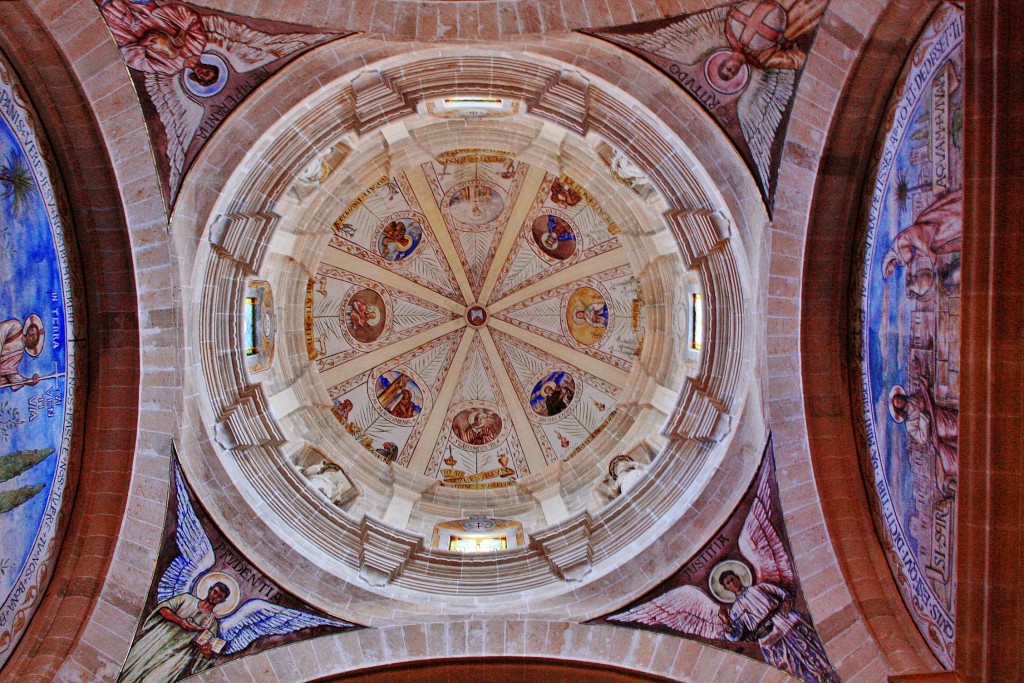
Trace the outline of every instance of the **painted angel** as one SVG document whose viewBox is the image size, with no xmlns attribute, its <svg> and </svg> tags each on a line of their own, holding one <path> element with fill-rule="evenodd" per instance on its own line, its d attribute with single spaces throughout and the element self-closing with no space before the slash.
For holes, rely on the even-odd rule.
<svg viewBox="0 0 1024 683">
<path fill-rule="evenodd" d="M 213 667 L 218 656 L 239 653 L 260 637 L 286 634 L 315 626 L 354 627 L 350 622 L 318 616 L 259 599 L 250 599 L 239 605 L 239 586 L 229 574 L 210 571 L 216 560 L 213 547 L 191 505 L 180 468 L 175 463 L 175 480 L 177 503 L 176 543 L 180 554 L 175 558 L 160 579 L 157 590 L 158 604 L 143 624 L 141 635 L 132 645 L 117 683 L 170 683 Z"/>
<path fill-rule="evenodd" d="M 723 95 L 741 93 L 737 102 L 737 116 L 741 131 L 755 163 L 763 187 L 769 188 L 772 146 L 795 87 L 797 73 L 806 62 L 806 53 L 795 43 L 804 35 L 815 30 L 827 6 L 827 0 L 746 0 L 738 3 L 688 15 L 650 33 L 597 33 L 614 42 L 655 54 L 672 62 L 693 67 L 702 64 L 705 78 L 712 89 Z"/>
<path fill-rule="evenodd" d="M 730 559 L 721 562 L 711 571 L 708 587 L 717 600 L 696 586 L 680 586 L 623 613 L 607 617 L 611 621 L 632 622 L 661 627 L 710 640 L 756 641 L 766 662 L 809 683 L 839 683 L 839 679 L 832 669 L 820 640 L 808 619 L 794 608 L 793 588 L 796 583 L 795 573 L 780 537 L 770 520 L 770 470 L 765 467 L 758 485 L 757 494 L 740 533 L 739 548 L 746 562 Z"/>
<path fill-rule="evenodd" d="M 230 70 L 243 75 L 299 51 L 313 46 L 334 36 L 326 33 L 291 33 L 269 34 L 249 27 L 239 22 L 216 15 L 202 15 L 200 19 L 205 41 L 201 53 L 188 65 L 175 72 L 145 70 L 145 88 L 155 107 L 166 134 L 167 146 L 166 152 L 170 169 L 169 185 L 173 190 L 177 188 L 182 175 L 188 150 L 207 113 L 201 101 L 220 92 L 228 81 Z M 160 8 L 175 7 L 179 5 L 168 5 Z"/>
</svg>

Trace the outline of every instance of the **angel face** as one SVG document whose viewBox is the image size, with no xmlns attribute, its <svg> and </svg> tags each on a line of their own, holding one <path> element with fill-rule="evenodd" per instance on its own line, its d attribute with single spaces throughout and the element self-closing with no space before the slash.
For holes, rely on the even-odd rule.
<svg viewBox="0 0 1024 683">
<path fill-rule="evenodd" d="M 738 596 L 744 589 L 742 582 L 736 574 L 730 571 L 727 571 L 722 574 L 720 581 L 724 588 Z"/>
<path fill-rule="evenodd" d="M 209 588 L 205 601 L 215 606 L 221 604 L 229 597 L 230 591 L 223 583 L 218 582 Z"/>
<path fill-rule="evenodd" d="M 216 83 L 221 72 L 217 66 L 199 62 L 193 68 L 189 78 L 201 86 L 207 87 Z"/>
<path fill-rule="evenodd" d="M 718 76 L 727 82 L 730 81 L 737 76 L 745 63 L 745 59 L 742 53 L 734 52 L 718 66 Z"/>
</svg>

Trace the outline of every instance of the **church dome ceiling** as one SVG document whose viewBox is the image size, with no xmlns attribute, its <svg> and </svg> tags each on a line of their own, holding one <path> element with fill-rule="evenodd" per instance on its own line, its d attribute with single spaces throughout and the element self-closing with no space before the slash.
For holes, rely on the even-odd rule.
<svg viewBox="0 0 1024 683">
<path fill-rule="evenodd" d="M 227 179 L 194 261 L 197 413 L 208 430 L 203 467 L 212 467 L 213 515 L 254 535 L 247 552 L 273 575 L 292 575 L 304 599 L 328 609 L 367 590 L 366 605 L 384 600 L 404 619 L 431 612 L 426 595 L 448 595 L 445 610 L 556 610 L 563 599 L 586 604 L 572 588 L 590 584 L 595 613 L 607 599 L 600 586 L 682 517 L 689 515 L 728 449 L 745 401 L 743 253 L 730 209 L 688 146 L 621 91 L 548 58 L 415 54 L 345 77 L 300 101 L 267 128 Z M 700 519 L 693 545 L 714 520 Z M 555 600 L 525 605 L 542 593 Z M 483 606 L 476 596 L 502 596 Z"/>
</svg>

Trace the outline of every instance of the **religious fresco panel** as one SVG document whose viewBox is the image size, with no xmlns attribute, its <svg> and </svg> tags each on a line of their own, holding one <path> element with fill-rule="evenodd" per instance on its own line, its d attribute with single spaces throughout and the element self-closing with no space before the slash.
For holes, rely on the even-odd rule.
<svg viewBox="0 0 1024 683">
<path fill-rule="evenodd" d="M 868 462 L 878 531 L 900 591 L 929 646 L 946 667 L 953 666 L 956 577 L 955 553 L 958 464 L 960 313 L 960 268 L 963 172 L 964 12 L 948 4 L 940 7 L 919 38 L 891 102 L 879 146 L 866 235 L 856 363 L 861 372 L 860 400 L 864 408 Z"/>
<path fill-rule="evenodd" d="M 809 683 L 839 683 L 812 622 L 792 559 L 792 554 L 781 511 L 772 442 L 769 437 L 758 472 L 746 494 L 727 521 L 698 552 L 661 585 L 624 608 L 588 623 L 617 625 L 680 636 L 756 659 Z"/>
<path fill-rule="evenodd" d="M 167 509 L 162 544 L 146 605 L 117 683 L 173 683 L 234 660 L 291 643 L 359 628 L 356 624 L 331 617 L 288 594 L 247 560 L 210 520 L 187 483 L 176 458 L 171 458 L 171 492 Z"/>
<path fill-rule="evenodd" d="M 62 201 L 50 168 L 53 160 L 30 104 L 10 65 L 0 55 L 0 306 L 0 464 L 0 616 L 0 667 L 7 660 L 28 625 L 48 582 L 59 547 L 74 421 L 76 337 L 68 253 L 77 249 L 66 241 Z"/>
<path fill-rule="evenodd" d="M 796 89 L 828 0 L 744 0 L 685 15 L 629 25 L 596 29 L 585 32 L 615 44 L 645 59 L 664 72 L 696 99 L 728 135 L 750 168 L 760 187 L 770 211 L 773 205 L 783 144 Z"/>
<path fill-rule="evenodd" d="M 136 88 L 150 132 L 167 209 L 175 203 L 184 175 L 219 124 L 261 83 L 298 56 L 315 47 L 352 33 L 321 33 L 308 26 L 238 16 L 187 3 L 158 0 L 97 0 L 98 7 L 123 57 Z"/>
</svg>

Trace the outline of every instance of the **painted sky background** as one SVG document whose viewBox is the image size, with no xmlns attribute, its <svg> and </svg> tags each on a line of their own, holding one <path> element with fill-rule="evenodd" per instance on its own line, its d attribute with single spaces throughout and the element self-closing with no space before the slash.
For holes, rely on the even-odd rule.
<svg viewBox="0 0 1024 683">
<path fill-rule="evenodd" d="M 33 312 L 42 319 L 46 332 L 43 349 L 37 357 L 23 356 L 18 372 L 27 377 L 37 373 L 44 376 L 67 371 L 65 294 L 55 228 L 48 217 L 39 179 L 35 178 L 33 189 L 21 210 L 16 215 L 9 199 L 0 200 L 0 320 L 17 319 L 23 322 Z M 64 428 L 66 377 L 41 382 L 36 387 L 25 387 L 17 391 L 0 388 L 0 421 L 16 410 L 24 424 L 13 428 L 5 440 L 0 434 L 0 456 L 20 450 L 50 448 L 55 450 L 46 460 L 15 478 L 0 485 L 6 491 L 29 485 L 44 483 L 45 489 L 23 505 L 0 516 L 0 560 L 6 567 L 0 577 L 0 595 L 6 601 L 24 565 L 37 534 L 49 499 L 53 492 L 54 476 L 58 465 Z M 26 168 L 33 169 L 25 145 L 36 143 L 19 140 L 10 122 L 0 115 L 0 159 L 19 158 Z M 29 400 L 47 396 L 47 391 L 59 393 L 62 399 L 49 417 L 45 408 L 30 420 Z"/>
</svg>

